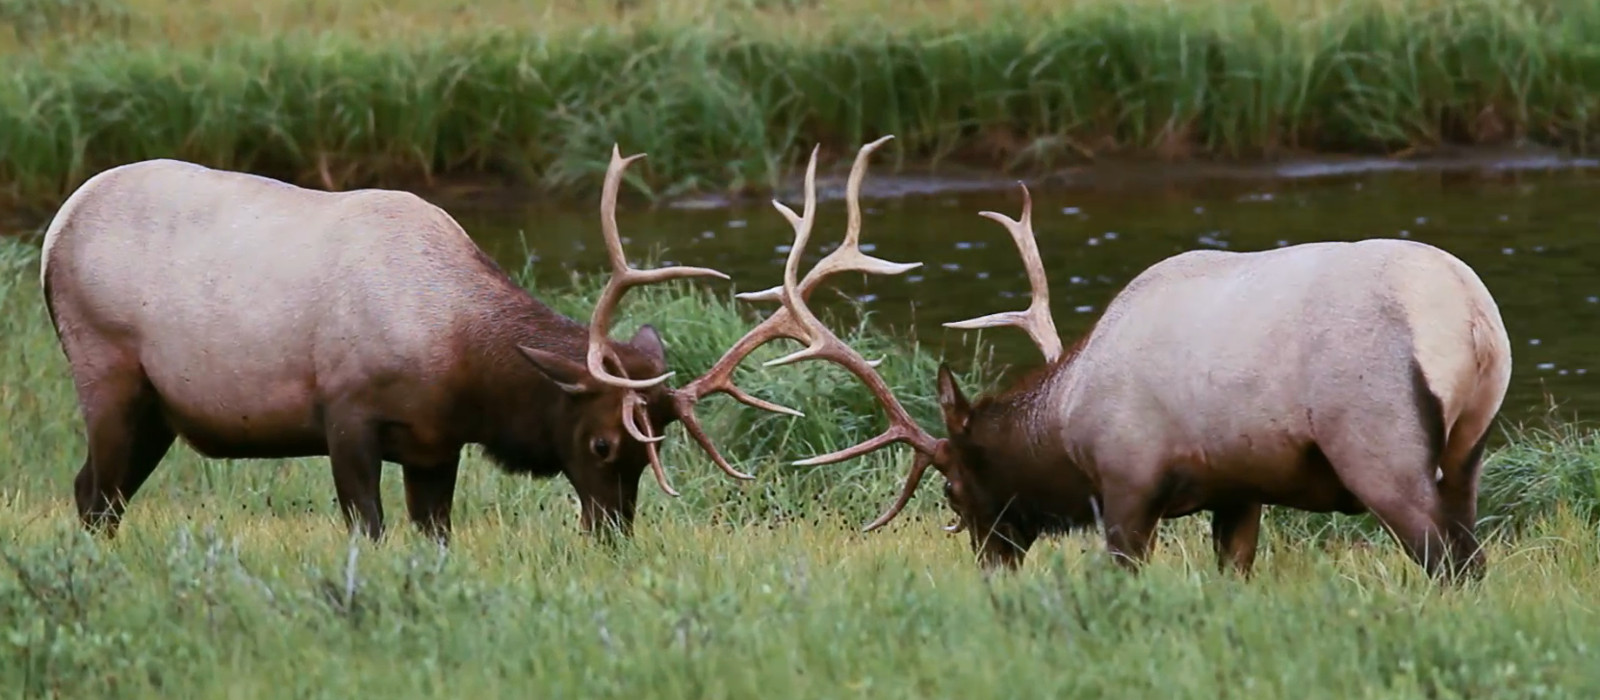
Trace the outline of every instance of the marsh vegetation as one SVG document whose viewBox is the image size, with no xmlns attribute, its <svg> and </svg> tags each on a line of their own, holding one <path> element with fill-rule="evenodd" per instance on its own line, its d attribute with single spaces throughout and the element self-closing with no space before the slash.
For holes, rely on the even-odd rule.
<svg viewBox="0 0 1600 700">
<path fill-rule="evenodd" d="M 1598 123 L 1591 104 L 1600 87 L 1589 48 L 1600 30 L 1600 4 L 1535 0 L 1166 0 L 988 1 L 937 0 L 908 13 L 888 0 L 801 1 L 672 0 L 656 3 L 574 1 L 528 6 L 507 0 L 476 3 L 369 2 L 157 3 L 140 0 L 7 0 L 0 11 L 0 48 L 8 65 L 0 84 L 0 190 L 6 201 L 47 209 L 90 174 L 110 165 L 153 156 L 170 156 L 332 187 L 428 183 L 441 178 L 491 178 L 555 195 L 595 190 L 611 143 L 653 154 L 632 185 L 654 195 L 770 189 L 797 167 L 812 144 L 857 144 L 893 132 L 890 167 L 931 168 L 972 163 L 989 171 L 1040 172 L 1108 158 L 1261 158 L 1301 152 L 1424 152 L 1454 144 L 1544 144 L 1585 152 Z"/>
</svg>

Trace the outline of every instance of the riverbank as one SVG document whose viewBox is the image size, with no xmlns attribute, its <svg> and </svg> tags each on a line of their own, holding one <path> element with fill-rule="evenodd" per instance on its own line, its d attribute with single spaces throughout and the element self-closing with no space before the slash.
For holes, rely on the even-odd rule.
<svg viewBox="0 0 1600 700">
<path fill-rule="evenodd" d="M 108 166 L 148 157 L 177 157 L 333 189 L 373 185 L 429 187 L 446 177 L 510 183 L 540 197 L 588 196 L 597 184 L 612 142 L 648 155 L 632 185 L 652 196 L 770 191 L 820 142 L 830 162 L 878 135 L 894 132 L 878 170 L 968 165 L 1012 178 L 1110 158 L 1173 161 L 1260 161 L 1315 154 L 1420 153 L 1452 145 L 1539 145 L 1584 154 L 1600 120 L 1588 106 L 1600 92 L 1588 47 L 1600 37 L 1600 3 L 1548 3 L 1535 0 L 1364 0 L 1305 4 L 1271 0 L 1158 2 L 945 0 L 907 13 L 879 0 L 749 3 L 709 0 L 635 9 L 632 3 L 577 3 L 522 17 L 496 3 L 433 27 L 405 16 L 439 19 L 422 5 L 404 4 L 381 12 L 357 0 L 347 13 L 294 13 L 273 2 L 234 32 L 222 31 L 229 9 L 197 13 L 192 32 L 178 12 L 133 2 L 110 19 L 61 20 L 63 41 L 10 45 L 0 103 L 0 201 L 47 212 L 86 177 Z"/>
</svg>

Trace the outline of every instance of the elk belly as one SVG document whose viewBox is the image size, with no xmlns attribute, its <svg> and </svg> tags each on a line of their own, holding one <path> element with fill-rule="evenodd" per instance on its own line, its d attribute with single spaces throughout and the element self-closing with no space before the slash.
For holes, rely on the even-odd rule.
<svg viewBox="0 0 1600 700">
<path fill-rule="evenodd" d="M 212 458 L 282 458 L 320 455 L 326 452 L 326 442 L 318 404 L 314 399 L 310 382 L 261 375 L 240 367 L 236 381 L 220 382 L 214 377 L 194 377 L 181 372 L 166 374 L 150 371 L 152 381 L 161 397 L 165 416 L 171 428 L 200 453 Z"/>
</svg>

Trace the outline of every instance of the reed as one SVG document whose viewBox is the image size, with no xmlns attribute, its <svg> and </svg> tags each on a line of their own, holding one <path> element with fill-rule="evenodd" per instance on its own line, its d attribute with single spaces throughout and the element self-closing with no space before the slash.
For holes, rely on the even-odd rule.
<svg viewBox="0 0 1600 700">
<path fill-rule="evenodd" d="M 44 210 L 102 168 L 142 158 L 175 157 L 335 188 L 375 185 L 410 186 L 443 178 L 489 176 L 555 196 L 588 192 L 598 183 L 611 143 L 651 154 L 632 185 L 658 198 L 696 190 L 763 191 L 776 187 L 816 142 L 836 156 L 884 133 L 896 133 L 885 169 L 971 164 L 1019 175 L 1113 157 L 1261 159 L 1303 152 L 1391 152 L 1456 144 L 1540 143 L 1585 153 L 1597 124 L 1600 66 L 1590 46 L 1600 38 L 1600 2 L 1533 0 L 1160 0 L 1070 2 L 943 0 L 902 12 L 883 0 L 766 2 L 725 0 L 556 4 L 523 17 L 501 1 L 430 28 L 444 11 L 410 3 L 385 10 L 357 0 L 320 6 L 272 2 L 249 22 L 239 4 L 197 13 L 193 32 L 174 11 L 124 0 L 131 21 L 86 20 L 76 39 L 11 50 L 0 83 L 0 200 Z"/>
</svg>

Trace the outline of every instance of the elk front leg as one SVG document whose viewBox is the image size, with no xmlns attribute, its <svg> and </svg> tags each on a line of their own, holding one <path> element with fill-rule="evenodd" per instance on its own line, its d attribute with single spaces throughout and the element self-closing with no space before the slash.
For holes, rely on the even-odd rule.
<svg viewBox="0 0 1600 700">
<path fill-rule="evenodd" d="M 1137 571 L 1148 557 L 1159 520 L 1159 512 L 1143 489 L 1122 489 L 1115 492 L 1107 493 L 1104 498 L 1105 508 L 1104 520 L 1105 536 L 1108 552 L 1119 564 L 1131 571 Z"/>
<path fill-rule="evenodd" d="M 1248 577 L 1251 572 L 1258 545 L 1260 520 L 1262 506 L 1258 502 L 1213 509 L 1212 538 L 1219 571 L 1226 571 L 1229 565 L 1239 574 Z"/>
<path fill-rule="evenodd" d="M 448 544 L 451 530 L 451 513 L 459 463 L 459 452 L 443 462 L 431 465 L 410 464 L 402 465 L 408 513 L 413 523 L 425 534 L 437 540 L 442 544 Z"/>
<path fill-rule="evenodd" d="M 376 541 L 381 537 L 384 528 L 380 489 L 382 461 L 378 436 L 372 422 L 357 414 L 331 411 L 327 429 L 329 454 L 339 505 L 347 526 L 353 529 L 360 526 L 370 538 Z"/>
</svg>

